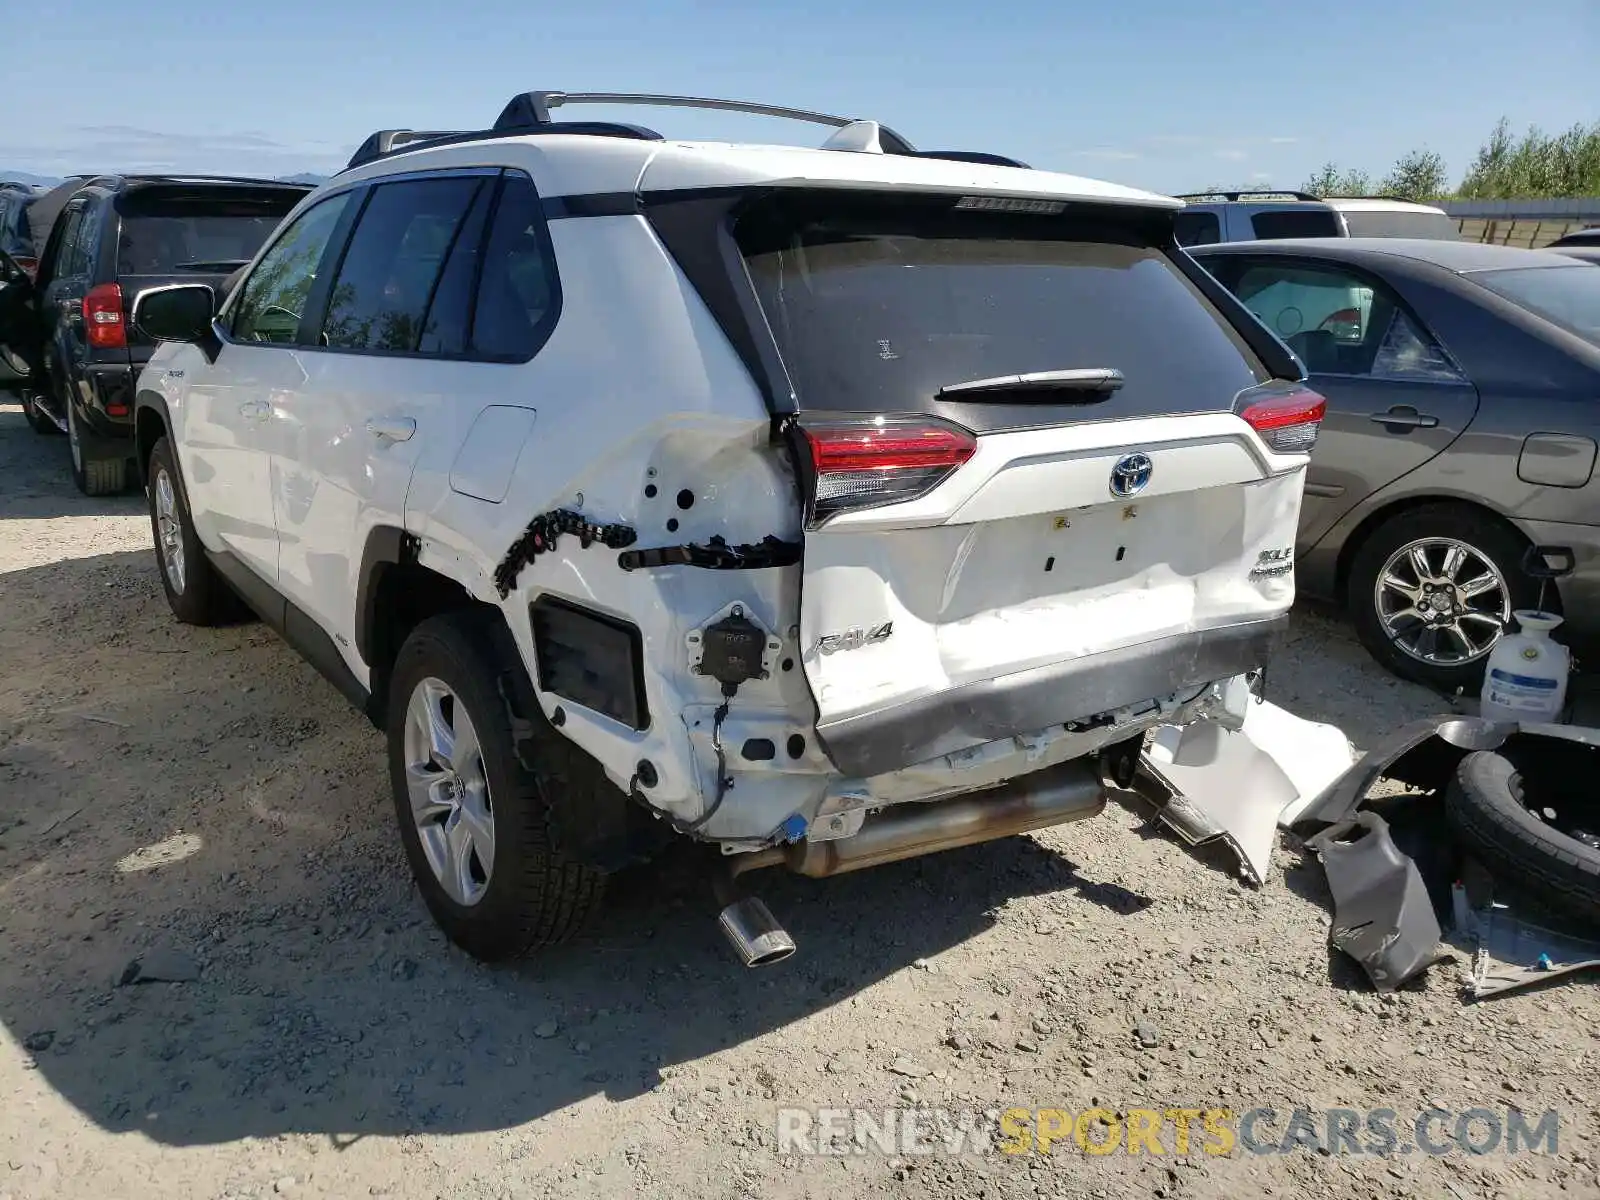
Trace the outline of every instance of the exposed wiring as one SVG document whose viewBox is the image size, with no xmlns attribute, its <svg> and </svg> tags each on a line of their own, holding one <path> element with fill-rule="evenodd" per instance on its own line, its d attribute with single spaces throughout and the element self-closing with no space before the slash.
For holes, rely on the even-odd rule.
<svg viewBox="0 0 1600 1200">
<path fill-rule="evenodd" d="M 723 687 L 724 700 L 714 713 L 712 737 L 712 743 L 716 756 L 716 784 L 713 802 L 701 816 L 694 821 L 679 827 L 682 832 L 692 833 L 704 826 L 719 810 L 724 800 L 730 784 L 726 769 L 726 757 L 720 736 L 722 724 L 729 712 L 732 695 L 737 689 L 737 685 L 725 685 Z"/>
</svg>

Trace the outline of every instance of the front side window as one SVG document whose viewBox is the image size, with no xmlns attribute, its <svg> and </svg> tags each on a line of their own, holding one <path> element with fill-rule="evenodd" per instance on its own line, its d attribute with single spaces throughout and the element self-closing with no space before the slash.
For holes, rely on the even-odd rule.
<svg viewBox="0 0 1600 1200">
<path fill-rule="evenodd" d="M 1333 374 L 1421 381 L 1457 381 L 1461 376 L 1436 341 L 1386 287 L 1364 276 L 1335 266 L 1268 263 L 1245 266 L 1234 289 L 1244 306 L 1286 342 L 1312 374 Z"/>
<path fill-rule="evenodd" d="M 346 192 L 324 200 L 301 214 L 259 261 L 240 287 L 240 299 L 233 312 L 232 335 L 238 341 L 277 344 L 295 344 L 303 311 L 340 218 L 351 197 Z"/>
<path fill-rule="evenodd" d="M 493 185 L 493 178 L 454 176 L 380 184 L 363 210 L 332 286 L 320 342 L 329 348 L 410 353 L 417 350 L 437 281 L 477 194 Z"/>
</svg>

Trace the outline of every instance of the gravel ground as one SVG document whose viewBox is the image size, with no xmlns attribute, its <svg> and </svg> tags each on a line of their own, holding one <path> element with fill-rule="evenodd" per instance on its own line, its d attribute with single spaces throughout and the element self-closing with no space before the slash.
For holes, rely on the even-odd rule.
<svg viewBox="0 0 1600 1200">
<path fill-rule="evenodd" d="M 245 1197 L 800 1196 L 1531 1197 L 1595 1193 L 1600 1000 L 1588 982 L 1469 1007 L 1459 999 L 1464 962 L 1448 961 L 1402 995 L 1380 1003 L 1354 966 L 1327 950 L 1328 898 L 1320 869 L 1285 843 L 1267 887 L 1255 892 L 1115 805 L 1092 822 L 824 882 L 772 877 L 762 893 L 802 947 L 788 964 L 753 973 L 734 966 L 697 881 L 672 865 L 629 880 L 591 940 L 514 968 L 483 969 L 442 942 L 409 884 L 394 831 L 380 737 L 263 626 L 194 630 L 171 621 L 159 588 L 140 499 L 86 500 L 70 488 L 64 439 L 38 439 L 10 404 L 0 410 L 0 1197 Z M 1089 1156 L 1068 1140 L 1048 1156 L 780 1156 L 774 1135 L 779 1106 L 903 1106 L 915 1100 L 950 1107 L 1277 1108 L 1276 1141 L 1292 1108 L 1560 1110 L 1559 1153 L 1376 1157 L 1173 1153 Z M 1378 672 L 1341 624 L 1304 612 L 1272 675 L 1272 698 L 1304 715 L 1341 723 L 1359 744 L 1439 703 Z"/>
</svg>

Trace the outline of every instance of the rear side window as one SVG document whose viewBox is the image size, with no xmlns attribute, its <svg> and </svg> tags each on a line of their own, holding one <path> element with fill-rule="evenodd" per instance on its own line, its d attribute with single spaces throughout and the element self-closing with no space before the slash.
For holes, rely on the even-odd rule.
<svg viewBox="0 0 1600 1200">
<path fill-rule="evenodd" d="M 50 274 L 51 278 L 60 278 L 73 275 L 74 253 L 84 221 L 84 205 L 80 204 L 68 209 L 58 220 L 61 227 L 61 234 L 55 246 L 53 264 Z"/>
<path fill-rule="evenodd" d="M 1461 241 L 1457 223 L 1446 214 L 1422 211 L 1379 209 L 1346 209 L 1343 214 L 1350 237 L 1387 237 Z"/>
<path fill-rule="evenodd" d="M 424 320 L 443 266 L 477 194 L 494 180 L 475 176 L 403 181 L 376 186 L 361 214 L 332 286 L 320 342 L 329 348 L 406 352 L 415 352 L 422 335 Z"/>
<path fill-rule="evenodd" d="M 741 219 L 736 231 L 756 292 L 802 408 L 877 412 L 929 411 L 945 386 L 1036 372 L 1110 367 L 1126 379 L 1113 397 L 1091 406 L 1066 397 L 1078 419 L 1227 408 L 1237 392 L 1267 377 L 1265 370 L 1230 325 L 1162 251 L 1128 225 L 1055 216 L 1016 216 L 954 210 L 950 201 L 862 198 L 817 192 L 770 200 Z M 1051 423 L 1048 403 L 1037 405 L 1037 424 Z"/>
<path fill-rule="evenodd" d="M 252 260 L 283 218 L 302 198 L 299 192 L 258 193 L 247 195 L 151 188 L 127 194 L 117 202 L 121 219 L 117 247 L 117 274 L 121 275 L 164 275 L 188 272 L 218 274 L 232 271 Z"/>
<path fill-rule="evenodd" d="M 520 175 L 507 175 L 499 198 L 484 255 L 472 324 L 470 351 L 476 357 L 515 361 L 530 359 L 548 338 L 558 316 L 560 296 L 555 264 L 539 198 L 530 180 Z"/>
<path fill-rule="evenodd" d="M 1252 229 L 1257 239 L 1279 239 L 1341 236 L 1342 231 L 1336 214 L 1326 209 L 1310 209 L 1298 210 L 1286 209 L 1254 213 L 1251 218 Z"/>
<path fill-rule="evenodd" d="M 1219 218 L 1215 213 L 1202 211 L 1182 211 L 1175 216 L 1175 236 L 1180 245 L 1187 246 L 1219 243 L 1222 239 Z"/>
</svg>

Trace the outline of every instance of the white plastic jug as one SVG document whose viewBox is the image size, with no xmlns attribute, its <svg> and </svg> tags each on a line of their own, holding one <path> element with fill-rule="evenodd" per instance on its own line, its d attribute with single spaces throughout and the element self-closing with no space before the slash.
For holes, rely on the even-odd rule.
<svg viewBox="0 0 1600 1200">
<path fill-rule="evenodd" d="M 1488 720 L 1558 723 L 1565 706 L 1570 660 L 1568 648 L 1552 640 L 1549 633 L 1562 623 L 1561 616 L 1536 610 L 1517 610 L 1514 614 L 1522 632 L 1502 636 L 1490 654 L 1480 701 L 1480 715 Z"/>
</svg>

